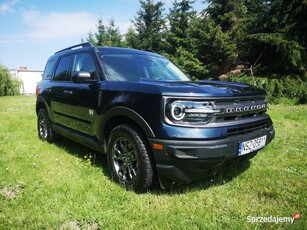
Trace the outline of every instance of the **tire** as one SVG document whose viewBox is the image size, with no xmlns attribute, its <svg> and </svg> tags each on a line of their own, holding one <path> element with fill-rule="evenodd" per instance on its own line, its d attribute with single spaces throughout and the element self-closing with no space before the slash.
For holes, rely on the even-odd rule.
<svg viewBox="0 0 307 230">
<path fill-rule="evenodd" d="M 128 189 L 140 193 L 148 191 L 152 186 L 154 182 L 154 166 L 149 147 L 144 136 L 133 126 L 129 124 L 123 124 L 115 127 L 112 131 L 109 138 L 107 155 L 108 163 L 109 168 L 113 179 Z"/>
<path fill-rule="evenodd" d="M 43 141 L 47 141 L 50 143 L 54 142 L 55 138 L 55 134 L 53 132 L 51 126 L 51 124 L 47 111 L 43 108 L 39 110 L 37 117 L 37 123 L 38 137 Z"/>
</svg>

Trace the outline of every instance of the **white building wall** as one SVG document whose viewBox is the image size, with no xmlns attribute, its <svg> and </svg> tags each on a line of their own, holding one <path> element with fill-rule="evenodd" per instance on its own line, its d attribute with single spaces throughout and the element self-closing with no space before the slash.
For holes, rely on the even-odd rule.
<svg viewBox="0 0 307 230">
<path fill-rule="evenodd" d="M 35 94 L 36 92 L 36 86 L 38 82 L 42 79 L 42 75 L 43 71 L 39 71 L 23 70 L 11 70 L 11 75 L 16 78 L 21 80 L 22 81 L 22 85 L 20 89 L 20 93 L 23 94 Z"/>
</svg>

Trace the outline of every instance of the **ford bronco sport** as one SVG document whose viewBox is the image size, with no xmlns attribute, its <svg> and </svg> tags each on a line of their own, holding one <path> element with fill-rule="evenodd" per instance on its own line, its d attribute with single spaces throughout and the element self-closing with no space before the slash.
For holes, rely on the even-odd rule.
<svg viewBox="0 0 307 230">
<path fill-rule="evenodd" d="M 169 187 L 172 182 L 188 183 L 208 176 L 229 164 L 252 157 L 274 138 L 275 133 L 271 119 L 267 113 L 267 104 L 265 91 L 244 84 L 213 81 L 192 81 L 166 58 L 153 52 L 122 48 L 93 47 L 91 43 L 83 43 L 57 52 L 48 59 L 43 75 L 43 79 L 38 83 L 36 105 L 38 133 L 40 139 L 52 142 L 57 134 L 64 136 L 106 155 L 112 178 L 126 187 L 138 192 L 147 191 L 157 180 L 161 187 Z"/>
</svg>

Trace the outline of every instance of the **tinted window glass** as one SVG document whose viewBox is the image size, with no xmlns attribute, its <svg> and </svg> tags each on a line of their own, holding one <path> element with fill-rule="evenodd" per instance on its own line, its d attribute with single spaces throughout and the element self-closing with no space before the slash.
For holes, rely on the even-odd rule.
<svg viewBox="0 0 307 230">
<path fill-rule="evenodd" d="M 51 79 L 52 74 L 53 70 L 53 65 L 54 67 L 55 60 L 51 60 L 47 62 L 45 68 L 43 75 L 43 79 Z"/>
<path fill-rule="evenodd" d="M 62 57 L 56 69 L 55 74 L 53 80 L 56 81 L 70 81 L 69 69 L 70 67 L 71 60 L 71 56 L 65 56 L 67 57 Z"/>
<path fill-rule="evenodd" d="M 74 74 L 74 72 L 79 71 L 83 71 L 88 72 L 91 74 L 91 78 L 93 79 L 97 79 L 97 73 L 95 63 L 93 58 L 91 54 L 89 53 L 81 53 L 75 55 L 75 59 L 74 61 L 72 73 Z"/>
</svg>

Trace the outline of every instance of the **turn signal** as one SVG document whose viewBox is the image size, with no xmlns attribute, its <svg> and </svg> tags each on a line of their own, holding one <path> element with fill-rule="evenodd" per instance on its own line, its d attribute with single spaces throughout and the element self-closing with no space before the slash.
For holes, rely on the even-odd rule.
<svg viewBox="0 0 307 230">
<path fill-rule="evenodd" d="M 161 144 L 154 143 L 153 145 L 153 149 L 154 149 L 162 151 L 164 148 L 165 147 Z"/>
</svg>

